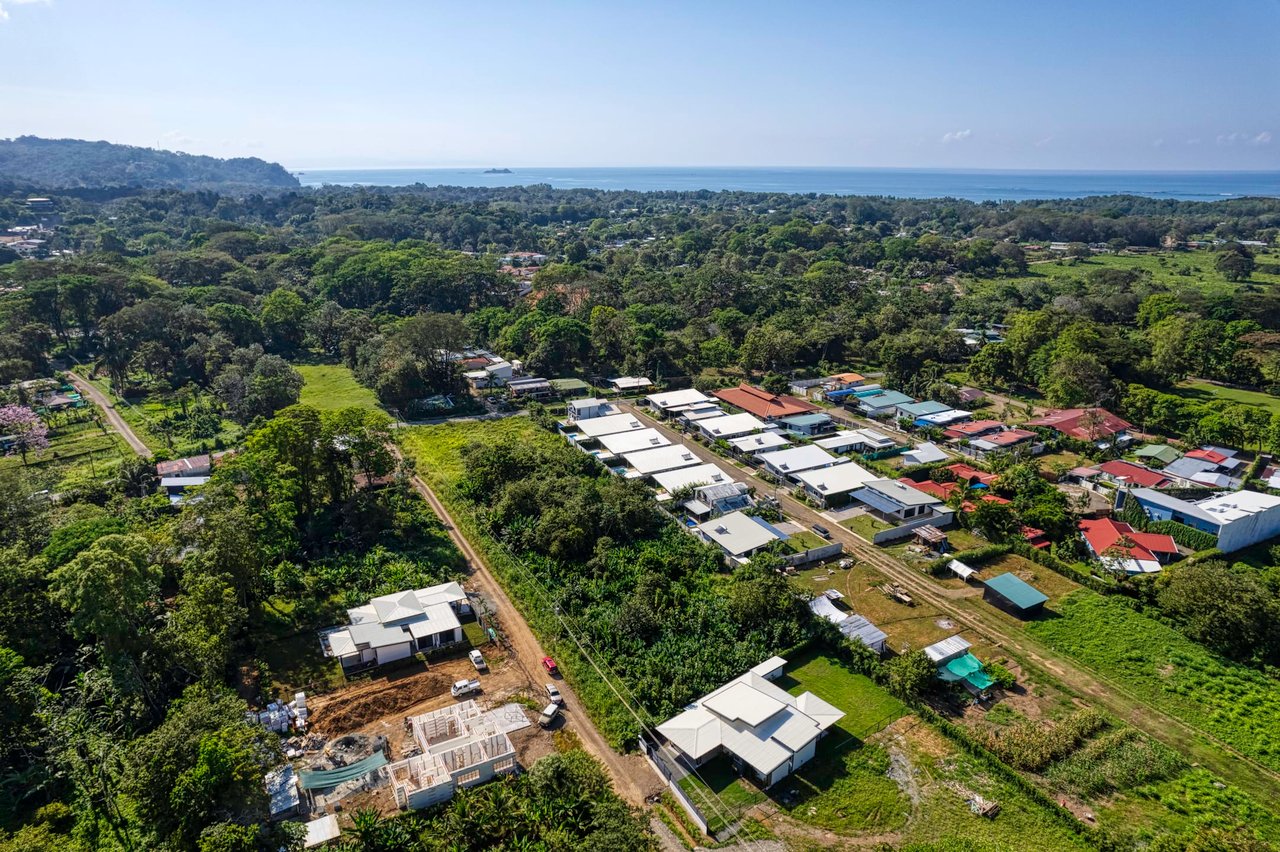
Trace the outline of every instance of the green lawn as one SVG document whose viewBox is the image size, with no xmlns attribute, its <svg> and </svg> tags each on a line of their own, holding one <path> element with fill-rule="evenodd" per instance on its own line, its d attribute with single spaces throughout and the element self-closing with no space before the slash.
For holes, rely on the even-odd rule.
<svg viewBox="0 0 1280 852">
<path fill-rule="evenodd" d="M 222 418 L 217 432 L 207 437 L 192 437 L 174 432 L 166 436 L 161 424 L 166 415 L 180 416 L 182 406 L 170 395 L 153 394 L 145 396 L 122 398 L 118 396 L 105 376 L 89 378 L 86 370 L 80 370 L 81 374 L 113 402 L 117 411 L 140 440 L 154 453 L 162 453 L 169 457 L 180 458 L 234 445 L 239 441 L 242 429 L 229 419 Z M 212 403 L 212 397 L 205 393 L 204 398 Z"/>
<path fill-rule="evenodd" d="M 828 543 L 812 532 L 807 530 L 802 531 L 790 534 L 786 545 L 791 552 L 798 553 L 824 546 Z"/>
<path fill-rule="evenodd" d="M 1176 393 L 1185 398 L 1201 402 L 1222 402 L 1262 408 L 1273 414 L 1280 413 L 1280 399 L 1267 393 L 1225 387 L 1207 382 L 1185 381 L 1176 386 Z"/>
<path fill-rule="evenodd" d="M 334 410 L 351 407 L 379 408 L 378 400 L 373 391 L 358 382 L 349 368 L 342 365 L 295 365 L 295 369 L 303 376 L 304 382 L 300 402 L 324 410 Z"/>
<path fill-rule="evenodd" d="M 871 541 L 876 532 L 894 528 L 890 525 L 868 514 L 860 514 L 841 522 L 841 525 L 867 540 Z"/>
<path fill-rule="evenodd" d="M 829 734 L 828 738 L 834 737 L 836 746 L 848 738 L 864 739 L 908 712 L 906 706 L 866 676 L 850 671 L 836 660 L 821 653 L 809 652 L 788 661 L 784 675 L 775 683 L 793 696 L 808 691 L 845 712 L 846 716 L 835 725 L 846 737 Z"/>
</svg>

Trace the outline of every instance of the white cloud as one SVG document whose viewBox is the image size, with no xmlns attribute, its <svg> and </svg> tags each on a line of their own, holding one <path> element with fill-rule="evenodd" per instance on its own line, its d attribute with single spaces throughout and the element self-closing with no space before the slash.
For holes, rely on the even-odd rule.
<svg viewBox="0 0 1280 852">
<path fill-rule="evenodd" d="M 940 140 L 945 144 L 967 140 L 973 134 L 970 129 L 961 130 L 945 133 Z"/>
<path fill-rule="evenodd" d="M 1262 131 L 1256 134 L 1237 132 L 1225 134 L 1219 134 L 1216 138 L 1217 145 L 1232 146 L 1239 144 L 1257 146 L 1270 144 L 1273 137 L 1271 131 Z"/>
<path fill-rule="evenodd" d="M 1199 145 L 1202 141 L 1198 138 L 1191 138 L 1186 140 L 1186 145 L 1191 146 Z"/>
<path fill-rule="evenodd" d="M 52 0 L 3 0 L 0 4 L 0 21 L 6 21 L 10 18 L 9 8 L 22 5 L 47 5 Z"/>
</svg>

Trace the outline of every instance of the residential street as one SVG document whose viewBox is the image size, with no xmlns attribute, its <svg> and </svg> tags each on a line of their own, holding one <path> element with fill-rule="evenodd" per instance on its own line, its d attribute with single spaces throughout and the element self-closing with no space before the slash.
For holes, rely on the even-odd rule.
<svg viewBox="0 0 1280 852">
<path fill-rule="evenodd" d="M 546 654 L 525 620 L 488 569 L 484 560 L 457 529 L 452 516 L 430 488 L 420 477 L 414 476 L 412 482 L 447 527 L 450 535 L 472 568 L 471 584 L 490 601 L 513 647 L 515 659 L 535 689 L 552 679 L 541 666 L 540 661 Z M 642 756 L 636 753 L 623 755 L 614 750 L 592 722 L 572 688 L 563 679 L 555 681 L 565 698 L 566 711 L 563 715 L 565 727 L 577 734 L 584 748 L 603 763 L 613 778 L 617 792 L 634 805 L 642 806 L 646 796 L 665 788 L 665 783 L 660 780 Z"/>
<path fill-rule="evenodd" d="M 1053 652 L 1026 633 L 1013 634 L 996 623 L 995 617 L 984 617 L 983 605 L 967 606 L 963 596 L 939 587 L 922 573 L 912 569 L 819 512 L 791 498 L 785 490 L 778 489 L 779 503 L 785 515 L 808 526 L 819 522 L 831 532 L 831 540 L 843 543 L 848 554 L 865 562 L 907 588 L 910 593 L 938 608 L 952 619 L 1033 666 L 1039 668 L 1149 734 L 1176 747 L 1181 740 L 1202 738 L 1206 735 L 1139 698 L 1114 681 L 1102 677 Z M 1219 739 L 1211 738 L 1217 749 L 1225 754 L 1209 768 L 1248 790 L 1261 800 L 1280 807 L 1280 775 L 1241 754 Z M 673 442 L 690 448 L 701 460 L 718 465 L 729 476 L 755 486 L 758 494 L 772 494 L 775 486 L 755 476 L 753 468 L 737 465 L 647 414 L 647 409 L 623 402 L 620 407 L 633 413 L 644 410 L 643 418 Z"/>
</svg>

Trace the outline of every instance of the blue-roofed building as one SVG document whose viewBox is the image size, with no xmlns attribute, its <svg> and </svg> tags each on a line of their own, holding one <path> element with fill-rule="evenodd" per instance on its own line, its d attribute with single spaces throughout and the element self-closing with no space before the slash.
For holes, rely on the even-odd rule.
<svg viewBox="0 0 1280 852">
<path fill-rule="evenodd" d="M 951 410 L 949 406 L 933 400 L 924 400 L 926 401 L 904 403 L 897 406 L 897 416 L 914 420 L 918 418 Z"/>
<path fill-rule="evenodd" d="M 875 417 L 882 417 L 896 415 L 899 406 L 910 404 L 914 402 L 914 398 L 898 391 L 886 390 L 880 390 L 863 395 L 855 393 L 856 404 L 861 411 L 868 416 Z"/>
<path fill-rule="evenodd" d="M 985 582 L 984 599 L 1022 617 L 1034 616 L 1042 610 L 1044 603 L 1048 600 L 1047 596 L 1015 575 L 1007 572 Z"/>
<path fill-rule="evenodd" d="M 823 413 L 811 413 L 784 418 L 778 421 L 783 428 L 794 434 L 812 437 L 828 434 L 835 431 L 835 425 L 830 415 Z"/>
</svg>

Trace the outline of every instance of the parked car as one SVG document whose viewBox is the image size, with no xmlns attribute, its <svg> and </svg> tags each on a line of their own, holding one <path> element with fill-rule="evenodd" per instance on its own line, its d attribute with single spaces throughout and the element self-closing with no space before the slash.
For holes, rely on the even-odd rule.
<svg viewBox="0 0 1280 852">
<path fill-rule="evenodd" d="M 459 697 L 475 693 L 480 691 L 481 687 L 480 681 L 474 679 L 468 680 L 464 679 L 455 682 L 451 688 L 451 693 L 453 697 Z"/>
<path fill-rule="evenodd" d="M 831 539 L 831 532 L 825 527 L 814 523 L 811 527 L 814 533 L 825 539 Z"/>
<path fill-rule="evenodd" d="M 541 659 L 541 663 L 548 672 L 553 675 L 558 675 L 558 667 L 553 658 L 547 656 Z"/>
<path fill-rule="evenodd" d="M 546 706 L 541 712 L 538 719 L 538 724 L 542 727 L 546 728 L 551 726 L 559 715 L 560 709 L 559 705 L 552 703 Z"/>
<path fill-rule="evenodd" d="M 468 654 L 469 659 L 477 671 L 487 671 L 488 667 L 486 662 L 479 650 L 473 649 Z"/>
<path fill-rule="evenodd" d="M 563 705 L 564 703 L 563 695 L 554 683 L 547 683 L 545 686 L 545 690 L 550 700 L 557 705 Z"/>
</svg>

